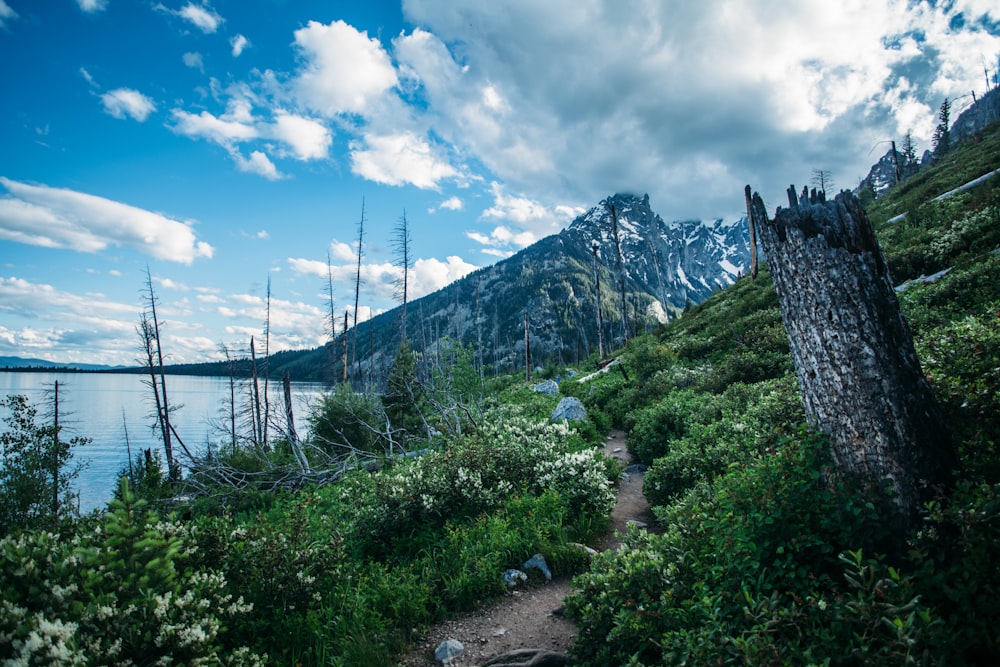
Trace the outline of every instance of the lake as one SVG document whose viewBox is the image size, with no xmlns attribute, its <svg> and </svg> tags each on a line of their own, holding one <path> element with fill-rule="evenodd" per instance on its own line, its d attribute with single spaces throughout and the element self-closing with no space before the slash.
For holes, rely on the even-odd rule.
<svg viewBox="0 0 1000 667">
<path fill-rule="evenodd" d="M 142 449 L 151 448 L 163 457 L 162 437 L 153 429 L 155 410 L 152 392 L 142 381 L 148 376 L 133 374 L 112 374 L 0 371 L 0 396 L 25 395 L 38 411 L 36 422 L 41 423 L 51 412 L 53 388 L 58 381 L 59 391 L 61 437 L 66 440 L 74 436 L 90 438 L 92 442 L 74 449 L 74 460 L 87 464 L 76 481 L 81 513 L 102 507 L 112 498 L 118 473 L 128 465 L 128 447 L 134 457 Z M 229 433 L 218 425 L 228 423 L 228 402 L 230 387 L 228 378 L 167 375 L 166 380 L 170 406 L 182 406 L 171 414 L 171 421 L 183 441 L 194 454 L 204 453 L 209 443 L 229 443 Z M 300 437 L 306 437 L 311 404 L 325 391 L 322 383 L 293 383 L 292 389 L 295 426 Z M 271 409 L 284 414 L 284 402 L 280 381 L 271 380 L 268 391 Z M 0 425 L 0 430 L 6 430 L 6 423 Z M 237 403 L 243 402 L 238 392 Z"/>
</svg>

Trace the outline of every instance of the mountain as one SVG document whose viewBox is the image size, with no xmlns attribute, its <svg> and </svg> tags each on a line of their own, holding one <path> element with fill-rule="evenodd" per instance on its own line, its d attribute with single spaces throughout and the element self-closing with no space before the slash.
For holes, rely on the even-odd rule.
<svg viewBox="0 0 1000 667">
<path fill-rule="evenodd" d="M 596 305 L 595 258 L 606 349 L 622 343 L 623 334 L 621 295 L 611 206 L 616 213 L 629 332 L 641 330 L 672 319 L 688 305 L 700 303 L 714 291 L 733 283 L 749 267 L 749 233 L 745 217 L 732 220 L 666 222 L 652 210 L 648 195 L 616 194 L 598 203 L 559 233 L 545 238 L 509 258 L 475 272 L 438 291 L 410 302 L 407 307 L 407 337 L 411 347 L 426 356 L 440 353 L 439 342 L 447 338 L 477 350 L 485 367 L 501 370 L 525 366 L 524 318 L 528 315 L 530 347 L 533 365 L 582 360 L 598 349 L 598 314 Z M 361 376 L 384 377 L 399 349 L 401 334 L 398 308 L 358 325 L 357 338 L 352 330 L 347 335 L 350 360 L 360 359 Z M 306 357 L 287 357 L 289 371 L 295 379 L 309 379 L 308 367 L 326 366 L 329 380 L 343 377 L 343 335 L 336 341 Z M 348 376 L 357 377 L 357 364 L 351 361 Z"/>
<path fill-rule="evenodd" d="M 497 372 L 525 366 L 525 314 L 528 318 L 532 366 L 553 362 L 568 363 L 587 358 L 598 349 L 597 282 L 599 286 L 605 352 L 623 341 L 622 305 L 612 207 L 616 214 L 629 334 L 672 320 L 688 306 L 702 302 L 716 290 L 732 284 L 749 266 L 749 232 L 746 218 L 665 222 L 651 207 L 648 195 L 616 194 L 598 203 L 559 233 L 543 239 L 504 260 L 474 272 L 437 291 L 407 303 L 407 337 L 410 347 L 429 360 L 446 349 L 445 340 L 471 346 L 479 363 Z M 347 333 L 348 377 L 357 383 L 385 378 L 401 347 L 400 307 L 358 325 Z M 340 333 L 335 341 L 314 350 L 281 352 L 271 355 L 268 366 L 272 378 L 288 372 L 294 380 L 339 381 L 344 377 L 345 335 Z M 225 375 L 229 368 L 221 362 L 168 367 L 168 372 Z M 235 370 L 240 376 L 248 373 L 249 363 L 240 363 Z"/>
</svg>

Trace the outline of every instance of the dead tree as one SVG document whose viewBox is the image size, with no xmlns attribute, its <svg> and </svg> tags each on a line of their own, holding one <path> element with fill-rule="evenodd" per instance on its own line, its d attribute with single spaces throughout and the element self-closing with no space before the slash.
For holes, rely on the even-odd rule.
<svg viewBox="0 0 1000 667">
<path fill-rule="evenodd" d="M 362 270 L 365 212 L 365 203 L 363 197 L 361 216 L 358 225 L 357 271 L 356 274 L 355 295 L 353 316 L 352 339 L 352 354 L 355 362 L 357 379 L 359 386 L 362 380 L 361 362 L 357 352 L 357 332 L 360 291 L 362 283 Z"/>
<path fill-rule="evenodd" d="M 914 349 L 911 333 L 900 312 L 887 265 L 875 237 L 873 227 L 855 195 L 844 191 L 833 201 L 826 201 L 824 192 L 803 193 L 797 200 L 793 186 L 788 192 L 790 209 L 778 209 L 773 220 L 768 219 L 761 196 L 753 194 L 750 210 L 776 289 L 809 424 L 829 437 L 833 460 L 839 471 L 857 478 L 893 527 L 902 530 L 909 526 L 922 502 L 947 484 L 958 459 Z"/>
<path fill-rule="evenodd" d="M 149 382 L 154 394 L 157 413 L 157 421 L 163 440 L 169 475 L 172 481 L 180 480 L 180 468 L 174 456 L 170 420 L 170 409 L 168 401 L 158 318 L 156 311 L 157 298 L 153 288 L 150 269 L 146 266 L 146 289 L 142 297 L 146 304 L 146 309 L 141 316 L 139 331 L 146 357 L 145 361 L 150 375 Z M 157 384 L 157 373 L 159 377 L 159 388 Z"/>
</svg>

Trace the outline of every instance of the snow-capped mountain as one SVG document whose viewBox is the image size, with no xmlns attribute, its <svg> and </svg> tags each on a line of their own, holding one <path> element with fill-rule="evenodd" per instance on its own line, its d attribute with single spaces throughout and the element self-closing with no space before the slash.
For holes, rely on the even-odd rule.
<svg viewBox="0 0 1000 667">
<path fill-rule="evenodd" d="M 487 367 L 499 370 L 523 367 L 525 358 L 524 318 L 527 313 L 533 365 L 542 365 L 550 360 L 566 363 L 585 358 L 598 349 L 598 282 L 605 345 L 620 345 L 627 324 L 630 335 L 675 317 L 688 305 L 700 303 L 715 290 L 730 285 L 749 268 L 749 232 L 745 217 L 707 222 L 695 220 L 666 222 L 652 210 L 648 195 L 616 194 L 598 203 L 561 232 L 541 240 L 513 256 L 475 272 L 438 291 L 411 302 L 407 309 L 407 337 L 411 347 L 427 355 L 435 355 L 439 341 L 446 337 L 479 351 L 477 356 Z M 362 367 L 372 363 L 377 377 L 390 366 L 400 345 L 399 309 L 375 317 L 371 324 L 359 324 L 359 352 L 363 350 Z M 622 303 L 612 207 L 616 212 L 627 317 L 622 320 Z"/>
<path fill-rule="evenodd" d="M 594 239 L 601 243 L 599 252 L 605 266 L 614 271 L 616 267 L 614 234 L 611 207 L 615 208 L 624 272 L 633 288 L 653 297 L 665 313 L 677 313 L 689 303 L 700 303 L 717 289 L 730 285 L 749 268 L 749 232 L 745 216 L 726 221 L 722 219 L 707 221 L 693 220 L 666 222 L 650 208 L 649 196 L 618 194 L 604 200 L 577 219 L 559 235 L 589 248 Z"/>
</svg>

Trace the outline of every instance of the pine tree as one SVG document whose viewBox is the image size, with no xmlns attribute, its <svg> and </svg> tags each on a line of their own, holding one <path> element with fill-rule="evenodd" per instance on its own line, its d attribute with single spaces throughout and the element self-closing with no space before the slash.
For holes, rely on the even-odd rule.
<svg viewBox="0 0 1000 667">
<path fill-rule="evenodd" d="M 934 152 L 935 156 L 944 156 L 950 149 L 950 113 L 951 103 L 946 97 L 939 110 L 938 117 L 939 122 L 934 131 L 933 140 Z"/>
</svg>

